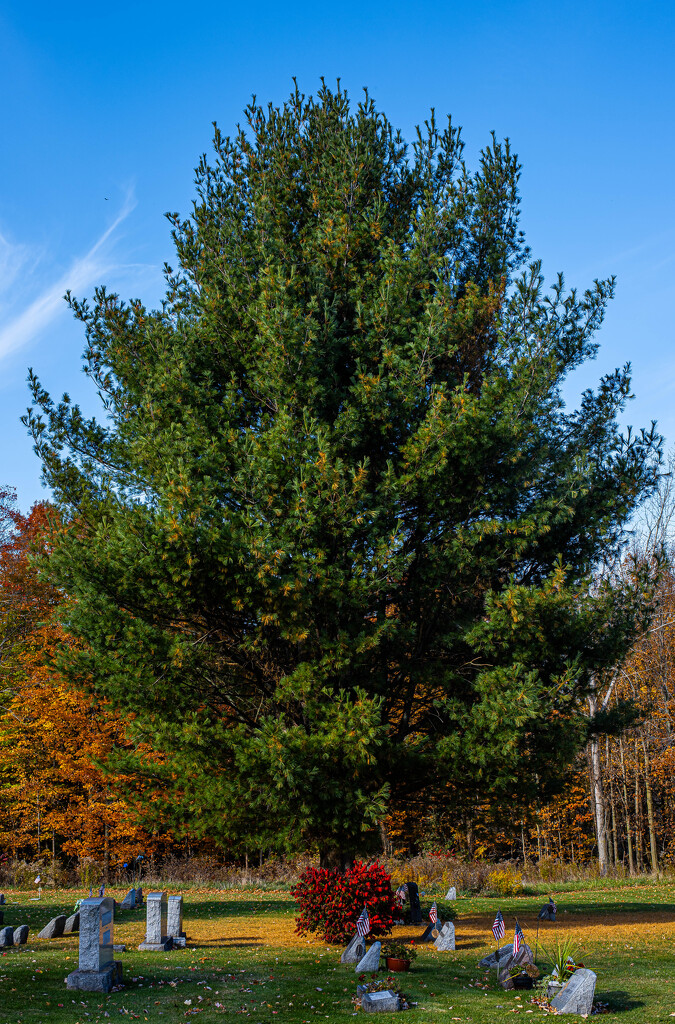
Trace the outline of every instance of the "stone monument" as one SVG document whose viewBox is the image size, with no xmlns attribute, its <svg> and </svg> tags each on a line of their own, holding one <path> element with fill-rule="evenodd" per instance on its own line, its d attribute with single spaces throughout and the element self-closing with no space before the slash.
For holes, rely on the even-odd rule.
<svg viewBox="0 0 675 1024">
<path fill-rule="evenodd" d="M 183 899 L 181 895 L 173 895 L 168 897 L 167 922 L 167 936 L 171 938 L 174 947 L 185 948 L 186 944 L 186 934 L 183 930 L 183 920 L 182 901 Z"/>
<path fill-rule="evenodd" d="M 146 939 L 138 946 L 139 950 L 154 951 L 165 951 L 172 948 L 172 940 L 167 933 L 167 895 L 165 891 L 149 892 L 146 901 Z"/>
<path fill-rule="evenodd" d="M 113 940 L 114 900 L 108 897 L 95 897 L 83 900 L 80 905 L 79 960 L 78 969 L 67 976 L 67 988 L 85 991 L 95 991 L 110 992 L 113 987 L 121 982 L 122 974 L 121 962 L 113 960 Z"/>
</svg>

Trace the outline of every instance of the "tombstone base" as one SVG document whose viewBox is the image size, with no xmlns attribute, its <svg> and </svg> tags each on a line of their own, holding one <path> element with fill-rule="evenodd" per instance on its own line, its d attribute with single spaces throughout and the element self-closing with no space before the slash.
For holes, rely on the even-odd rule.
<svg viewBox="0 0 675 1024">
<path fill-rule="evenodd" d="M 154 943 L 142 942 L 138 947 L 139 950 L 144 951 L 167 951 L 171 949 L 173 944 L 173 939 L 169 937 L 162 942 Z"/>
<path fill-rule="evenodd" d="M 95 992 L 110 992 L 114 986 L 121 984 L 122 978 L 122 965 L 120 961 L 114 961 L 103 971 L 96 971 L 76 970 L 67 975 L 66 984 L 68 989 Z"/>
<path fill-rule="evenodd" d="M 184 932 L 182 935 L 176 936 L 171 936 L 173 948 L 186 948 L 186 944 L 187 940 Z"/>
</svg>

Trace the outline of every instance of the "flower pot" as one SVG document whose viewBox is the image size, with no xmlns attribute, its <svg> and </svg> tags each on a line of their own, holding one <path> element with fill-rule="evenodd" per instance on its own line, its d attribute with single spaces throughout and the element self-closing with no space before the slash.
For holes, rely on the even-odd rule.
<svg viewBox="0 0 675 1024">
<path fill-rule="evenodd" d="M 561 983 L 553 981 L 547 983 L 547 998 L 550 1000 L 556 996 L 561 990 L 563 986 Z"/>
<path fill-rule="evenodd" d="M 391 957 L 386 957 L 386 961 L 387 969 L 394 972 L 402 972 L 409 971 L 411 961 L 406 959 L 402 959 Z"/>
<path fill-rule="evenodd" d="M 532 989 L 533 985 L 533 979 L 526 974 L 521 974 L 513 977 L 513 981 L 514 989 Z"/>
</svg>

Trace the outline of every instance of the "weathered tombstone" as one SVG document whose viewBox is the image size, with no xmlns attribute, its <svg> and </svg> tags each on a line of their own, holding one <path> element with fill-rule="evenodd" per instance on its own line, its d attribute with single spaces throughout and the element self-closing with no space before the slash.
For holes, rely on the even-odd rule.
<svg viewBox="0 0 675 1024">
<path fill-rule="evenodd" d="M 186 942 L 186 934 L 183 930 L 182 911 L 182 895 L 173 895 L 168 897 L 167 912 L 167 936 L 171 938 L 174 947 L 185 948 Z"/>
<path fill-rule="evenodd" d="M 13 928 L 10 926 L 6 926 L 0 930 L 0 948 L 6 948 L 14 945 L 13 938 Z"/>
<path fill-rule="evenodd" d="M 142 887 L 137 887 L 135 891 L 136 895 L 136 907 L 141 907 L 143 904 L 143 892 Z"/>
<path fill-rule="evenodd" d="M 443 925 L 439 934 L 434 943 L 435 947 L 440 951 L 444 951 L 455 950 L 455 925 L 451 922 L 446 922 Z"/>
<path fill-rule="evenodd" d="M 499 953 L 495 952 L 484 958 L 480 961 L 478 966 L 487 969 L 501 969 L 506 966 L 510 966 L 522 963 L 534 963 L 534 957 L 531 948 L 524 942 L 515 957 L 513 955 L 513 945 L 510 944 L 500 947 Z"/>
<path fill-rule="evenodd" d="M 71 934 L 79 931 L 80 913 L 76 912 L 67 919 L 64 926 L 64 934 Z"/>
<path fill-rule="evenodd" d="M 341 963 L 359 963 L 365 955 L 366 951 L 365 937 L 356 934 L 349 943 L 341 956 Z"/>
<path fill-rule="evenodd" d="M 551 1004 L 559 1014 L 570 1013 L 582 1015 L 590 1015 L 592 1010 L 597 975 L 589 969 L 580 968 L 575 970 L 570 979 L 553 999 Z"/>
<path fill-rule="evenodd" d="M 165 891 L 148 893 L 146 904 L 146 939 L 138 946 L 139 950 L 154 951 L 165 951 L 172 948 L 172 940 L 167 934 L 167 895 Z"/>
<path fill-rule="evenodd" d="M 136 906 L 136 889 L 132 887 L 121 902 L 120 907 L 123 910 L 134 909 Z"/>
<path fill-rule="evenodd" d="M 85 991 L 97 991 L 108 992 L 117 984 L 121 982 L 122 970 L 121 963 L 113 959 L 114 900 L 108 897 L 95 897 L 83 900 L 80 907 L 79 960 L 78 969 L 69 974 L 66 980 L 67 988 Z"/>
<path fill-rule="evenodd" d="M 418 924 L 422 923 L 422 916 L 417 883 L 407 881 L 406 885 L 410 906 L 411 924 Z"/>
<path fill-rule="evenodd" d="M 49 939 L 61 937 L 63 935 L 66 922 L 66 918 L 65 915 L 59 915 L 51 920 L 38 934 L 36 938 L 43 939 Z"/>
<path fill-rule="evenodd" d="M 5 898 L 4 893 L 0 893 L 0 905 L 4 905 L 5 903 Z"/>
<path fill-rule="evenodd" d="M 29 925 L 22 925 L 14 928 L 13 940 L 15 945 L 22 945 L 27 943 L 29 932 Z"/>
<path fill-rule="evenodd" d="M 381 947 L 381 942 L 375 941 L 355 968 L 356 973 L 367 972 L 375 972 L 379 970 Z"/>
<path fill-rule="evenodd" d="M 451 901 L 456 900 L 457 897 L 456 892 L 456 888 L 452 885 L 448 890 L 445 897 L 445 901 Z"/>
<path fill-rule="evenodd" d="M 394 1012 L 400 1010 L 400 1002 L 398 994 L 390 990 L 385 991 L 371 992 L 364 992 L 361 997 L 361 1007 L 364 1012 Z"/>
</svg>

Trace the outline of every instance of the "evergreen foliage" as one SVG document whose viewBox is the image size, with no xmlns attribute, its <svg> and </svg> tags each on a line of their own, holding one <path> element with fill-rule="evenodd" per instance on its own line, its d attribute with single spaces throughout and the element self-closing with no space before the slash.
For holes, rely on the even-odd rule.
<svg viewBox="0 0 675 1024">
<path fill-rule="evenodd" d="M 552 792 L 586 732 L 581 700 L 589 685 L 626 652 L 645 608 L 645 580 L 638 575 L 617 590 L 599 570 L 621 550 L 627 522 L 658 479 L 662 443 L 655 430 L 621 433 L 615 418 L 630 396 L 629 367 L 608 375 L 569 412 L 560 393 L 569 373 L 592 356 L 614 281 L 597 281 L 582 294 L 566 291 L 561 277 L 548 293 L 519 229 L 518 162 L 508 143 L 492 138 L 474 172 L 465 165 L 460 130 L 429 118 L 409 147 L 368 96 L 353 109 L 346 93 L 323 86 L 315 99 L 294 91 L 282 107 L 248 106 L 245 126 L 231 139 L 215 129 L 215 158 L 199 161 L 193 216 L 171 215 L 178 269 L 166 268 L 166 299 L 158 311 L 98 289 L 92 304 L 68 297 L 86 332 L 85 369 L 98 388 L 106 418 L 87 421 L 67 396 L 55 404 L 31 372 L 34 405 L 26 419 L 57 500 L 74 525 L 52 552 L 48 572 L 72 598 L 65 627 L 85 644 L 64 653 L 61 668 L 76 679 L 94 679 L 97 690 L 132 719 L 138 734 L 173 756 L 162 781 L 176 816 L 232 842 L 292 847 L 317 843 L 325 864 L 346 860 L 373 835 L 386 806 L 434 805 L 450 781 L 458 800 Z"/>
</svg>

